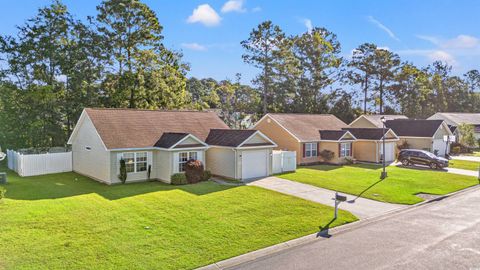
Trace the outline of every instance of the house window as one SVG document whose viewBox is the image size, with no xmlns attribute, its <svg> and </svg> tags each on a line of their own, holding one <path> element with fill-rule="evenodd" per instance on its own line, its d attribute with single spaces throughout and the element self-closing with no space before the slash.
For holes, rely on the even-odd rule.
<svg viewBox="0 0 480 270">
<path fill-rule="evenodd" d="M 347 157 L 351 156 L 351 143 L 340 143 L 340 157 Z"/>
<path fill-rule="evenodd" d="M 147 169 L 147 152 L 125 152 L 127 153 L 123 153 L 123 158 L 125 161 L 126 169 L 127 173 L 138 172 L 146 171 Z"/>
<path fill-rule="evenodd" d="M 316 143 L 306 143 L 305 146 L 305 157 L 316 157 L 318 155 L 317 150 L 318 144 Z"/>
<path fill-rule="evenodd" d="M 179 167 L 179 172 L 184 172 L 186 163 L 190 160 L 197 160 L 197 152 L 180 152 L 179 155 L 179 164 L 178 169 Z"/>
</svg>

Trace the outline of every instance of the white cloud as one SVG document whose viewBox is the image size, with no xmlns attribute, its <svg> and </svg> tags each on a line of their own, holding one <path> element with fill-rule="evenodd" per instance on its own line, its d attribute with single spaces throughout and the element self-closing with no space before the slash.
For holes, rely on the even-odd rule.
<svg viewBox="0 0 480 270">
<path fill-rule="evenodd" d="M 182 43 L 181 46 L 187 49 L 193 50 L 196 51 L 206 51 L 207 49 L 207 47 L 206 46 L 193 42 L 195 43 Z"/>
<path fill-rule="evenodd" d="M 440 61 L 448 63 L 450 65 L 456 66 L 457 64 L 457 62 L 453 56 L 447 52 L 440 50 L 434 50 L 432 51 L 427 53 L 427 57 L 432 61 Z"/>
<path fill-rule="evenodd" d="M 262 8 L 259 6 L 255 7 L 250 11 L 254 12 L 258 12 L 262 11 Z"/>
<path fill-rule="evenodd" d="M 393 39 L 397 41 L 400 41 L 400 39 L 387 27 L 379 21 L 377 20 L 372 16 L 367 16 L 368 20 L 379 28 L 384 31 Z"/>
<path fill-rule="evenodd" d="M 302 21 L 305 26 L 306 27 L 308 32 L 311 32 L 313 28 L 312 21 L 309 19 L 303 19 Z"/>
<path fill-rule="evenodd" d="M 194 9 L 192 15 L 189 16 L 187 20 L 188 23 L 201 23 L 205 25 L 206 26 L 215 26 L 220 24 L 221 18 L 217 13 L 210 5 L 206 4 L 203 4 L 198 6 L 198 7 Z"/>
<path fill-rule="evenodd" d="M 225 3 L 222 7 L 221 10 L 222 13 L 234 12 L 238 12 L 242 13 L 247 11 L 246 10 L 243 6 L 244 1 L 242 0 L 230 0 L 226 2 Z"/>
<path fill-rule="evenodd" d="M 438 37 L 432 36 L 421 35 L 417 35 L 417 38 L 427 41 L 444 49 L 472 49 L 476 48 L 480 46 L 480 39 L 472 36 L 462 34 L 450 39 L 443 39 Z"/>
</svg>

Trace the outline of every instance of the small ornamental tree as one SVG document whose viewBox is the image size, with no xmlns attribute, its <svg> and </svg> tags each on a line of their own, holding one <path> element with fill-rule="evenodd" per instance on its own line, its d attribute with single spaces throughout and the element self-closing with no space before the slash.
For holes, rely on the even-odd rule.
<svg viewBox="0 0 480 270">
<path fill-rule="evenodd" d="M 196 183 L 200 182 L 204 180 L 204 168 L 203 163 L 199 160 L 190 160 L 186 163 L 185 168 L 185 174 L 188 182 L 191 183 Z"/>
<path fill-rule="evenodd" d="M 474 125 L 464 124 L 463 123 L 458 126 L 459 136 L 459 140 L 460 144 L 461 144 L 468 147 L 475 148 L 477 143 L 474 132 Z"/>
<path fill-rule="evenodd" d="M 120 171 L 119 176 L 118 176 L 122 183 L 124 184 L 126 181 L 127 177 L 126 164 L 124 159 L 121 159 L 120 162 Z"/>
</svg>

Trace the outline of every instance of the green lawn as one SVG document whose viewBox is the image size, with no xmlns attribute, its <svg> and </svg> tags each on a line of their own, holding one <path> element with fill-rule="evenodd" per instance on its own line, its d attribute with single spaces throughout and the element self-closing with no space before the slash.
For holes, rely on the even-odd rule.
<svg viewBox="0 0 480 270">
<path fill-rule="evenodd" d="M 359 164 L 348 166 L 319 165 L 298 168 L 296 172 L 283 174 L 277 176 L 282 178 L 356 195 L 380 201 L 405 204 L 415 204 L 423 200 L 414 194 L 420 193 L 439 194 L 445 194 L 478 184 L 478 180 L 474 177 L 465 176 L 435 171 L 403 168 L 393 167 L 394 166 L 387 167 L 388 176 L 387 180 L 379 181 L 379 177 L 381 172 L 381 167 L 376 165 L 370 165 Z"/>
<path fill-rule="evenodd" d="M 480 151 L 475 151 L 471 154 L 469 154 L 467 155 L 474 156 L 480 157 Z"/>
<path fill-rule="evenodd" d="M 452 160 L 449 161 L 449 167 L 461 169 L 478 171 L 480 166 L 480 162 L 469 161 L 452 159 Z"/>
<path fill-rule="evenodd" d="M 190 269 L 309 234 L 316 232 L 332 220 L 333 208 L 251 186 L 228 187 L 209 182 L 178 187 L 155 182 L 110 186 L 104 185 L 74 173 L 69 173 L 23 178 L 9 171 L 6 197 L 0 204 L 0 269 Z M 330 226 L 334 226 L 357 220 L 352 214 L 342 211 L 340 218 Z"/>
</svg>

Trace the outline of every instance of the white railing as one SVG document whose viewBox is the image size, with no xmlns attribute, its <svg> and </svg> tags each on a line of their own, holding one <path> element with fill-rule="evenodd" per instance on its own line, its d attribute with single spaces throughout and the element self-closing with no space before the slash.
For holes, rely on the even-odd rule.
<svg viewBox="0 0 480 270">
<path fill-rule="evenodd" d="M 16 172 L 21 176 L 30 176 L 48 174 L 72 171 L 72 152 L 55 153 L 37 154 L 21 154 L 12 150 L 7 150 L 7 156 L 8 168 Z"/>
<path fill-rule="evenodd" d="M 296 152 L 294 151 L 273 151 L 272 156 L 272 163 L 273 167 L 272 170 L 273 174 L 275 174 L 285 172 L 292 172 L 296 170 Z"/>
</svg>

